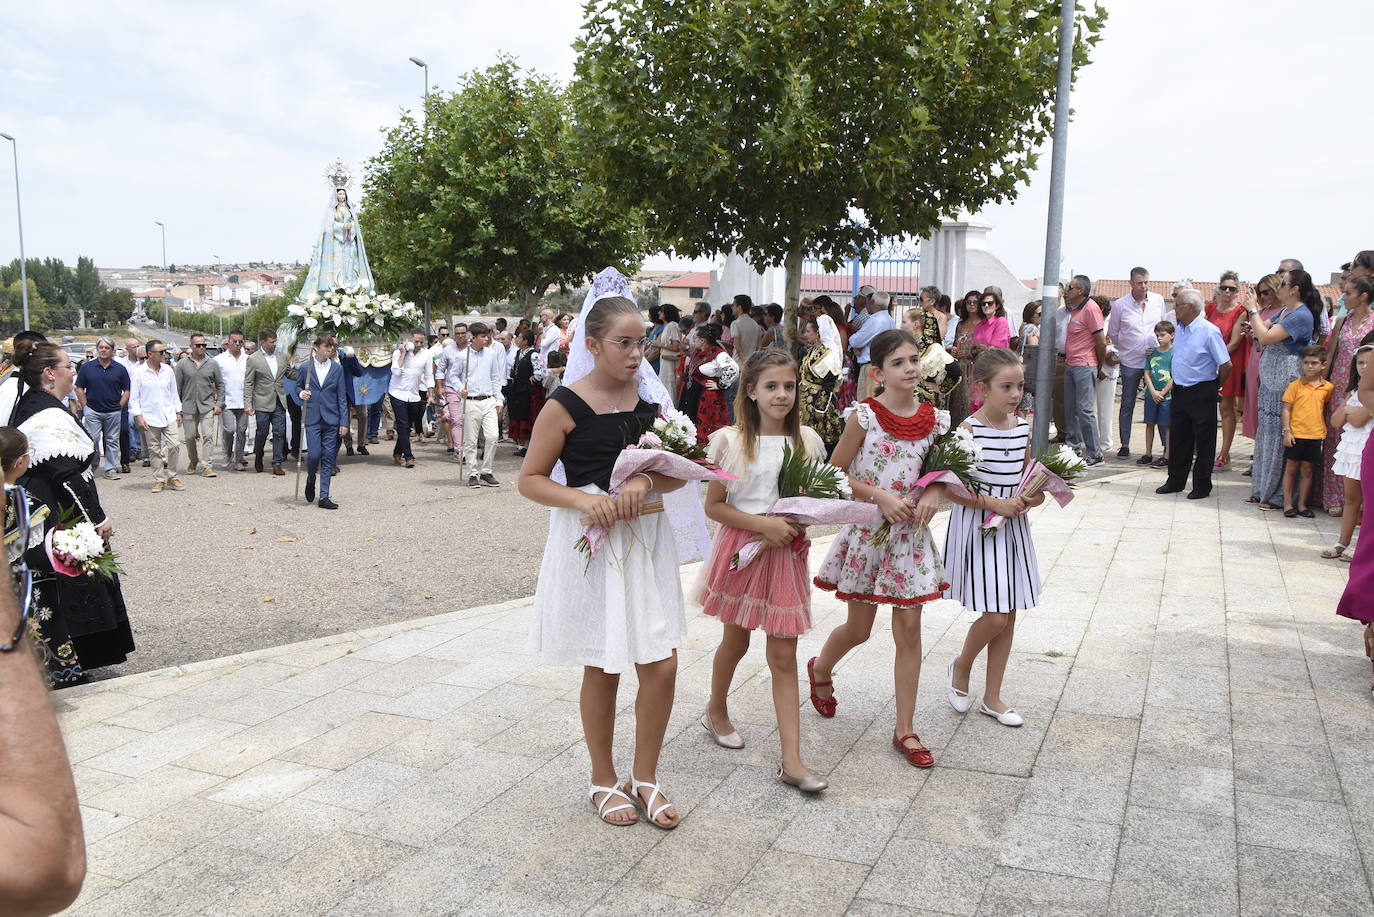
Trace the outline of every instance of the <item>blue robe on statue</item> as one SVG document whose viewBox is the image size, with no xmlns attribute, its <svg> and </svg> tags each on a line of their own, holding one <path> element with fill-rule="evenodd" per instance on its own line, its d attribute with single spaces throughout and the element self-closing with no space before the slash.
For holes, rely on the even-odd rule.
<svg viewBox="0 0 1374 917">
<path fill-rule="evenodd" d="M 359 222 L 348 200 L 337 201 L 337 190 L 326 214 L 325 222 L 315 246 L 306 280 L 301 295 L 304 301 L 313 301 L 323 293 L 339 289 L 375 291 L 376 287 L 369 265 Z"/>
</svg>

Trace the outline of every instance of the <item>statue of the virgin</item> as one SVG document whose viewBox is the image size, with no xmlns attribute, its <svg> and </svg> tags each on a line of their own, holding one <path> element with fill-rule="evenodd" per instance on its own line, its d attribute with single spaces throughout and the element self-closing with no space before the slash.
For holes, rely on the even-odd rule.
<svg viewBox="0 0 1374 917">
<path fill-rule="evenodd" d="M 358 219 L 349 200 L 347 186 L 352 181 L 348 169 L 340 162 L 336 162 L 325 174 L 332 188 L 331 197 L 320 234 L 313 251 L 311 262 L 301 296 L 306 301 L 313 301 L 323 293 L 339 289 L 375 291 L 376 287 L 369 265 Z"/>
</svg>

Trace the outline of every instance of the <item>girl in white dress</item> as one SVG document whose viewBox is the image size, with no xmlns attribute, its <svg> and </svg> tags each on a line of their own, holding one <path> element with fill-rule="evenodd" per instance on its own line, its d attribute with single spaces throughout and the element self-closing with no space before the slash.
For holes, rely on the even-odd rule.
<svg viewBox="0 0 1374 917">
<path fill-rule="evenodd" d="M 941 562 L 928 526 L 938 506 L 944 485 L 936 484 L 916 494 L 924 458 L 936 436 L 948 429 L 949 416 L 927 403 L 918 404 L 914 396 L 922 379 L 919 344 L 909 332 L 894 329 L 878 333 L 870 344 L 871 368 L 878 383 L 878 394 L 860 403 L 849 415 L 830 462 L 847 471 L 855 499 L 877 503 L 891 528 L 883 540 L 878 523 L 846 525 L 837 535 L 813 583 L 848 602 L 848 619 L 830 634 L 820 654 L 808 662 L 812 704 L 820 715 L 833 718 L 838 703 L 830 676 L 844 655 L 868 640 L 879 603 L 893 606 L 891 627 L 894 641 L 895 728 L 890 743 L 913 767 L 932 767 L 935 759 L 913 728 L 921 661 L 921 611 L 924 603 L 940 597 L 946 585 Z"/>
<path fill-rule="evenodd" d="M 1044 503 L 1044 491 L 1029 498 L 1016 493 L 1027 462 L 1032 459 L 1029 423 L 1015 414 L 1024 392 L 1024 376 L 1020 359 L 1010 350 L 998 348 L 984 351 L 975 362 L 972 379 L 983 399 L 981 407 L 962 425 L 972 433 L 982 452 L 973 476 L 983 486 L 972 498 L 950 492 L 949 499 L 955 503 L 949 519 L 943 564 L 951 584 L 945 595 L 982 615 L 968 631 L 962 651 L 947 667 L 947 697 L 952 707 L 961 714 L 972 707 L 967 688 L 973 663 L 985 647 L 988 651 L 986 680 L 980 711 L 1007 726 L 1022 726 L 1024 718 L 1001 700 L 1000 693 L 1013 639 L 1017 611 L 1037 605 L 1041 582 L 1026 509 Z M 983 520 L 989 511 L 1007 518 L 1000 528 L 988 536 L 982 532 Z"/>
<path fill-rule="evenodd" d="M 1350 375 L 1349 390 L 1345 402 L 1333 411 L 1329 423 L 1332 428 L 1340 428 L 1341 432 L 1332 467 L 1333 472 L 1344 479 L 1345 510 L 1342 514 L 1340 539 L 1333 547 L 1322 552 L 1323 558 L 1350 561 L 1350 545 L 1361 514 L 1362 492 L 1360 477 L 1361 460 L 1370 429 L 1371 412 L 1361 404 L 1358 394 L 1360 377 L 1367 371 L 1374 369 L 1374 345 L 1363 345 L 1356 350 Z"/>
<path fill-rule="evenodd" d="M 749 647 L 752 630 L 764 630 L 781 753 L 777 778 L 808 793 L 825 789 L 828 782 L 812 773 L 801 760 L 796 638 L 810 630 L 809 544 L 804 527 L 782 517 L 765 515 L 779 497 L 778 479 L 787 446 L 823 463 L 827 455 L 819 433 L 799 423 L 798 366 L 788 353 L 775 349 L 758 349 L 745 362 L 735 401 L 736 424 L 717 430 L 710 439 L 708 459 L 739 479 L 731 482 L 711 481 L 705 499 L 707 516 L 720 524 L 695 597 L 706 614 L 719 618 L 725 628 L 713 661 L 712 692 L 702 724 L 720 746 L 737 750 L 745 746 L 730 720 L 727 704 L 732 678 Z M 733 557 L 750 542 L 762 542 L 765 548 L 744 568 L 731 571 Z"/>
<path fill-rule="evenodd" d="M 667 514 L 640 515 L 647 496 L 678 490 L 684 482 L 657 474 L 638 474 L 613 498 L 607 493 L 614 464 L 625 445 L 635 443 L 658 415 L 658 406 L 641 398 L 637 384 L 645 347 L 643 321 L 635 303 L 620 296 L 598 298 L 584 314 L 585 330 L 575 340 L 595 358 L 590 372 L 555 391 L 537 418 L 518 483 L 522 496 L 553 508 L 549 536 L 537 586 L 531 630 L 531 647 L 548 664 L 582 664 L 581 716 L 592 765 L 590 797 L 599 817 L 611 825 L 629 825 L 638 820 L 637 807 L 657 828 L 676 828 L 680 816 L 658 787 L 656 769 L 673 702 L 678 647 L 686 627 L 673 528 Z M 620 785 L 612 754 L 619 675 L 633 666 L 638 677 L 634 760 L 629 780 Z M 591 560 L 573 547 L 583 531 L 582 515 L 609 529 L 609 534 Z M 560 460 L 568 483 L 564 485 L 551 476 Z"/>
</svg>

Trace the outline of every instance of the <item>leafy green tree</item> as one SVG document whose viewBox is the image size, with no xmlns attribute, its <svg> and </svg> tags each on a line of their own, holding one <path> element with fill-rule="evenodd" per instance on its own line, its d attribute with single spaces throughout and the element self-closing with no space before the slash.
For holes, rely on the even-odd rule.
<svg viewBox="0 0 1374 917">
<path fill-rule="evenodd" d="M 758 266 L 781 263 L 787 268 L 787 327 L 793 328 L 802 258 L 812 253 L 834 264 L 889 237 L 927 237 L 944 217 L 1012 199 L 1035 167 L 1037 150 L 1050 135 L 1057 72 L 1057 0 L 634 0 L 588 0 L 574 84 L 577 125 L 595 180 L 605 184 L 614 200 L 642 208 L 668 248 L 690 258 L 740 250 Z M 1077 18 L 1074 66 L 1084 66 L 1106 18 L 1096 4 Z"/>
<path fill-rule="evenodd" d="M 88 319 L 93 327 L 114 326 L 123 325 L 133 313 L 135 307 L 134 298 L 129 290 L 121 288 L 107 289 L 103 292 L 99 306 L 95 309 L 88 312 Z"/>
<path fill-rule="evenodd" d="M 72 283 L 69 292 L 70 297 L 78 307 L 90 315 L 99 309 L 105 289 L 92 258 L 79 255 L 76 269 L 72 277 Z"/>
<path fill-rule="evenodd" d="M 480 307 L 505 296 L 515 296 L 528 313 L 551 284 L 575 284 L 610 263 L 633 269 L 646 247 L 637 214 L 608 196 L 586 174 L 572 144 L 573 115 L 567 90 L 552 80 L 519 67 L 510 57 L 502 57 L 494 66 L 462 76 L 456 92 L 431 94 L 425 124 L 406 116 L 388 132 L 383 151 L 370 162 L 361 217 L 368 240 L 369 256 L 380 286 L 449 311 Z"/>
<path fill-rule="evenodd" d="M 21 288 L 16 266 L 16 275 L 13 281 L 0 288 L 0 336 L 9 337 L 23 329 L 23 309 Z M 28 278 L 28 284 L 30 323 L 36 329 L 44 330 L 48 327 L 44 322 L 44 317 L 47 310 L 47 303 L 38 293 L 37 286 L 32 278 Z"/>
</svg>

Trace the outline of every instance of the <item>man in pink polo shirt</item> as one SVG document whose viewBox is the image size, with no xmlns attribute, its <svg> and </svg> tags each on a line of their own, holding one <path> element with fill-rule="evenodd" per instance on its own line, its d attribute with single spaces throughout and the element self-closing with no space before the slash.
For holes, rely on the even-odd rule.
<svg viewBox="0 0 1374 917">
<path fill-rule="evenodd" d="M 1097 427 L 1095 389 L 1098 380 L 1106 377 L 1105 368 L 1106 351 L 1104 321 L 1100 308 L 1090 298 L 1091 280 L 1083 275 L 1075 275 L 1062 292 L 1069 317 L 1065 346 L 1066 367 L 1064 387 L 1066 426 L 1066 442 L 1082 455 L 1089 466 L 1103 462 Z"/>
</svg>

